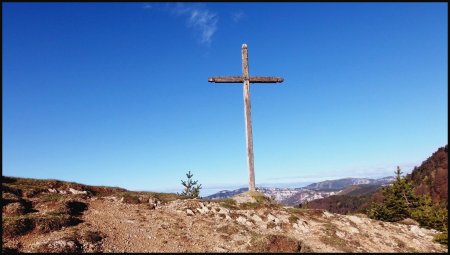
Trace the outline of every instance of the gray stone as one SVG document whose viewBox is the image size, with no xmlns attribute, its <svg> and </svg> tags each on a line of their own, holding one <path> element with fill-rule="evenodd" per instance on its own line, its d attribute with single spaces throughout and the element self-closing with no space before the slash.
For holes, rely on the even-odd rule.
<svg viewBox="0 0 450 255">
<path fill-rule="evenodd" d="M 186 214 L 189 216 L 193 216 L 194 214 L 194 212 L 192 210 L 188 209 L 186 209 Z"/>
</svg>

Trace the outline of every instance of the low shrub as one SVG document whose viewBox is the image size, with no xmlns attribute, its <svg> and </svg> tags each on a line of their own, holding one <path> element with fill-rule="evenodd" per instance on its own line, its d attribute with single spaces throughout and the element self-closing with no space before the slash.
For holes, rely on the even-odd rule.
<svg viewBox="0 0 450 255">
<path fill-rule="evenodd" d="M 448 231 L 448 230 L 441 233 L 437 234 L 433 237 L 433 241 L 443 244 L 447 246 L 448 246 Z"/>
<path fill-rule="evenodd" d="M 223 207 L 229 209 L 233 209 L 235 210 L 240 208 L 237 205 L 236 201 L 230 198 L 225 199 L 215 200 Z"/>
<path fill-rule="evenodd" d="M 32 219 L 28 217 L 21 216 L 19 217 L 3 217 L 2 222 L 2 236 L 5 237 L 16 237 L 24 234 L 34 229 L 34 223 Z"/>
<path fill-rule="evenodd" d="M 33 218 L 35 225 L 36 231 L 39 233 L 48 233 L 52 231 L 59 230 L 65 227 L 77 225 L 83 221 L 75 217 L 66 215 L 47 215 L 39 217 Z"/>
<path fill-rule="evenodd" d="M 96 243 L 102 240 L 103 239 L 103 235 L 99 232 L 97 231 L 93 231 L 89 230 L 85 232 L 83 236 L 83 239 L 90 243 Z"/>
<path fill-rule="evenodd" d="M 288 219 L 291 224 L 298 223 L 296 222 L 300 219 L 298 217 L 294 215 L 290 215 Z"/>
<path fill-rule="evenodd" d="M 125 193 L 122 198 L 123 198 L 123 203 L 132 204 L 137 204 L 141 203 L 141 199 L 140 201 L 139 196 L 133 194 L 127 193 Z"/>
<path fill-rule="evenodd" d="M 250 241 L 250 245 L 249 250 L 257 252 L 301 252 L 302 246 L 300 242 L 292 238 L 286 236 L 280 235 L 270 235 L 264 236 L 258 235 L 254 235 Z"/>
</svg>

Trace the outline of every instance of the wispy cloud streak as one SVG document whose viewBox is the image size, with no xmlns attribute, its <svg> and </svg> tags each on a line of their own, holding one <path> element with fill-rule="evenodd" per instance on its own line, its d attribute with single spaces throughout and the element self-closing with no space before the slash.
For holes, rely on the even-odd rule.
<svg viewBox="0 0 450 255">
<path fill-rule="evenodd" d="M 200 42 L 208 45 L 211 44 L 213 36 L 217 30 L 218 16 L 214 13 L 202 5 L 188 5 L 180 3 L 177 3 L 173 10 L 174 14 L 188 17 L 187 19 L 188 26 L 194 29 L 198 34 L 199 32 Z"/>
<path fill-rule="evenodd" d="M 143 7 L 145 9 L 151 9 L 153 6 L 150 4 L 144 4 Z"/>
<path fill-rule="evenodd" d="M 231 15 L 231 19 L 232 19 L 234 23 L 238 23 L 245 15 L 244 12 L 240 11 L 236 11 L 238 12 L 233 12 Z"/>
</svg>

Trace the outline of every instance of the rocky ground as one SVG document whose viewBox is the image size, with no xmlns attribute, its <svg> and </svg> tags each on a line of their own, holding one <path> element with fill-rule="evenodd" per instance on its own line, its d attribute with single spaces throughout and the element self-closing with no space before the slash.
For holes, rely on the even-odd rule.
<svg viewBox="0 0 450 255">
<path fill-rule="evenodd" d="M 3 252 L 199 252 L 278 252 L 282 251 L 293 252 L 448 252 L 448 247 L 432 241 L 437 231 L 419 227 L 412 221 L 402 223 L 388 223 L 369 219 L 363 215 L 339 215 L 320 210 L 310 210 L 288 207 L 283 207 L 256 193 L 248 193 L 224 200 L 209 200 L 187 199 L 173 195 L 144 192 L 129 192 L 122 189 L 113 189 L 52 183 L 45 185 L 33 183 L 12 181 L 2 184 L 2 232 Z"/>
</svg>

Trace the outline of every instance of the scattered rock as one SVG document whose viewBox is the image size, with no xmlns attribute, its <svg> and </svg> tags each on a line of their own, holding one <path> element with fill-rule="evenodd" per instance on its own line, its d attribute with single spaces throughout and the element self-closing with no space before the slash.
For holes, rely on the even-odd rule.
<svg viewBox="0 0 450 255">
<path fill-rule="evenodd" d="M 186 214 L 189 216 L 193 216 L 194 214 L 194 212 L 190 209 L 186 209 Z"/>
<path fill-rule="evenodd" d="M 336 230 L 335 233 L 336 236 L 340 238 L 345 238 L 345 233 L 341 231 Z"/>
<path fill-rule="evenodd" d="M 356 225 L 362 224 L 364 223 L 363 219 L 360 218 L 360 217 L 352 215 L 347 215 L 346 217 L 351 221 L 356 224 L 358 224 Z"/>
<path fill-rule="evenodd" d="M 411 231 L 412 232 L 417 235 L 421 237 L 425 236 L 425 234 L 420 227 L 416 226 L 417 225 L 412 225 L 410 229 Z"/>
<path fill-rule="evenodd" d="M 310 231 L 309 227 L 306 221 L 298 220 L 297 223 L 293 224 L 294 229 L 295 229 L 301 233 L 304 234 L 309 233 Z"/>
<path fill-rule="evenodd" d="M 215 251 L 216 252 L 228 252 L 228 250 L 221 247 L 217 247 Z"/>
<path fill-rule="evenodd" d="M 333 217 L 333 214 L 332 214 L 327 211 L 323 211 L 323 215 L 327 218 Z"/>
<path fill-rule="evenodd" d="M 205 206 L 202 204 L 201 203 L 202 207 L 201 208 L 197 208 L 197 212 L 198 211 L 202 214 L 207 214 L 209 211 L 209 209 Z"/>
<path fill-rule="evenodd" d="M 161 201 L 157 199 L 152 197 L 153 198 L 149 198 L 148 201 L 149 205 L 154 208 L 151 209 L 153 209 L 160 205 L 161 203 Z"/>
<path fill-rule="evenodd" d="M 256 214 L 254 214 L 250 217 L 256 222 L 263 222 L 262 218 Z"/>
<path fill-rule="evenodd" d="M 420 224 L 416 221 L 410 218 L 407 218 L 402 220 L 398 222 L 396 223 L 398 223 L 406 225 L 414 225 L 419 226 Z"/>
<path fill-rule="evenodd" d="M 37 252 L 44 253 L 78 253 L 82 251 L 80 242 L 75 238 L 73 237 L 65 237 L 65 238 L 58 240 L 52 240 L 42 244 L 38 246 L 37 251 Z"/>
<path fill-rule="evenodd" d="M 268 221 L 270 222 L 274 222 L 276 224 L 280 222 L 280 220 L 276 217 L 273 215 L 269 213 L 267 216 Z"/>
<path fill-rule="evenodd" d="M 87 191 L 79 191 L 72 188 L 69 188 L 69 192 L 71 192 L 71 193 L 76 195 L 79 194 L 87 194 Z"/>
<path fill-rule="evenodd" d="M 236 222 L 243 225 L 247 225 L 248 222 L 246 218 L 242 216 L 238 216 L 238 219 L 237 217 Z"/>
</svg>

